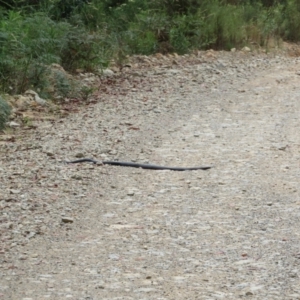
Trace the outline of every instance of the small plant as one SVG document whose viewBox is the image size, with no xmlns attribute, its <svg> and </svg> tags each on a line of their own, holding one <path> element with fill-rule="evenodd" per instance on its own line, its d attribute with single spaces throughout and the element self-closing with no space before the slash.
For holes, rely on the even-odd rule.
<svg viewBox="0 0 300 300">
<path fill-rule="evenodd" d="M 5 125 L 9 118 L 11 112 L 11 108 L 7 102 L 0 96 L 0 130 L 3 130 L 5 127 Z"/>
<path fill-rule="evenodd" d="M 72 89 L 72 84 L 68 78 L 67 78 L 66 74 L 60 71 L 57 70 L 53 72 L 54 74 L 54 85 L 56 93 L 60 96 L 67 97 L 70 93 Z"/>
<path fill-rule="evenodd" d="M 90 96 L 94 93 L 95 89 L 95 88 L 87 86 L 83 86 L 80 91 L 82 99 L 85 101 L 87 101 Z"/>
<path fill-rule="evenodd" d="M 32 126 L 33 122 L 33 121 L 30 117 L 26 116 L 23 118 L 23 124 L 29 127 Z"/>
<path fill-rule="evenodd" d="M 294 42 L 299 42 L 300 40 L 300 3 L 298 0 L 287 0 L 287 4 L 281 7 L 281 12 L 280 17 L 281 15 L 280 24 L 280 32 L 283 37 Z"/>
</svg>

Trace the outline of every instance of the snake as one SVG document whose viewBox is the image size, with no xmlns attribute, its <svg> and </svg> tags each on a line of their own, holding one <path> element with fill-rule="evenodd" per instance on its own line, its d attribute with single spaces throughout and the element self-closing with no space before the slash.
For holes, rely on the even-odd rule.
<svg viewBox="0 0 300 300">
<path fill-rule="evenodd" d="M 207 170 L 212 168 L 212 166 L 208 166 L 188 167 L 170 167 L 151 164 L 146 164 L 129 162 L 115 161 L 99 161 L 89 158 L 83 158 L 81 159 L 69 161 L 65 161 L 65 163 L 70 164 L 88 162 L 95 164 L 104 164 L 118 166 L 129 167 L 146 169 L 155 170 L 164 170 L 181 171 L 202 170 Z"/>
</svg>

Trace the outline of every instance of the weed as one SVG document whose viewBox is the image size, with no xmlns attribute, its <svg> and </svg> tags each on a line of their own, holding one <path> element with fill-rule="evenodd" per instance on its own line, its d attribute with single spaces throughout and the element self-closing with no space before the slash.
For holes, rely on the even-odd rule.
<svg viewBox="0 0 300 300">
<path fill-rule="evenodd" d="M 33 125 L 33 121 L 30 117 L 26 116 L 25 116 L 22 121 L 24 125 L 28 126 L 29 127 Z"/>
<path fill-rule="evenodd" d="M 94 93 L 95 89 L 95 88 L 87 86 L 83 86 L 80 91 L 82 99 L 85 101 L 87 101 L 90 96 Z"/>
</svg>

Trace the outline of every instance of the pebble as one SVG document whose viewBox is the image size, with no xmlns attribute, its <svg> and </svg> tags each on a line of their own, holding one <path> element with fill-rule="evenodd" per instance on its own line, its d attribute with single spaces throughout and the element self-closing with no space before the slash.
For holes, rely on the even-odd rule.
<svg viewBox="0 0 300 300">
<path fill-rule="evenodd" d="M 115 83 L 104 87 L 100 81 L 92 103 L 77 108 L 79 112 L 53 122 L 41 121 L 36 129 L 23 134 L 22 129 L 14 128 L 13 139 L 1 140 L 2 158 L 0 172 L 1 179 L 0 222 L 1 241 L 0 245 L 1 261 L 0 295 L 8 299 L 62 299 L 68 297 L 75 299 L 235 299 L 239 297 L 255 299 L 271 299 L 299 298 L 297 261 L 299 254 L 298 169 L 299 121 L 296 112 L 300 111 L 297 70 L 300 59 L 249 54 L 245 52 L 198 52 L 191 56 L 133 57 L 130 68 L 123 68 L 122 73 L 114 77 Z M 208 171 L 177 172 L 144 170 L 88 164 L 66 165 L 60 162 L 75 157 L 93 157 L 100 160 L 148 161 L 152 163 L 180 166 L 210 164 L 216 166 Z"/>
</svg>

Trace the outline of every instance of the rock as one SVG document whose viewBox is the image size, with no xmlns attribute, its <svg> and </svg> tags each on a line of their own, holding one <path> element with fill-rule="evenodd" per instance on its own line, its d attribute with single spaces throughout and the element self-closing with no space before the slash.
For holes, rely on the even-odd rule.
<svg viewBox="0 0 300 300">
<path fill-rule="evenodd" d="M 10 193 L 13 194 L 18 194 L 22 191 L 15 189 L 10 189 Z"/>
<path fill-rule="evenodd" d="M 111 70 L 109 69 L 105 69 L 101 71 L 100 70 L 100 74 L 104 75 L 102 76 L 110 77 L 114 76 L 115 73 Z"/>
<path fill-rule="evenodd" d="M 75 299 L 122 298 L 151 299 L 240 299 L 270 299 L 299 298 L 298 282 L 300 254 L 298 249 L 299 195 L 293 192 L 298 185 L 299 143 L 298 93 L 299 77 L 294 74 L 299 65 L 299 58 L 286 64 L 283 57 L 274 64 L 274 56 L 266 54 L 258 57 L 239 51 L 234 53 L 214 51 L 209 59 L 203 52 L 195 57 L 177 56 L 178 65 L 172 65 L 172 56 L 159 58 L 157 70 L 166 72 L 161 76 L 154 76 L 155 68 L 146 69 L 141 60 L 138 65 L 132 62 L 132 70 L 125 70 L 113 85 L 100 85 L 99 103 L 81 106 L 76 113 L 54 122 L 40 121 L 37 130 L 18 134 L 14 143 L 10 138 L 0 141 L 3 158 L 0 164 L 1 181 L 0 198 L 0 241 L 1 268 L 0 299 L 22 299 L 27 296 L 36 299 L 65 298 L 69 294 Z M 59 162 L 69 156 L 74 159 L 76 152 L 78 157 L 94 157 L 98 160 L 125 159 L 173 166 L 190 166 L 214 163 L 216 168 L 207 171 L 179 172 L 151 171 L 128 168 L 83 164 L 69 167 Z M 286 77 L 287 81 L 278 88 L 276 77 Z M 285 151 L 279 151 L 277 146 L 289 144 Z M 132 76 L 137 69 L 143 77 L 139 78 Z M 64 104 L 74 108 L 72 98 Z M 201 83 L 191 81 L 201 74 Z M 178 69 L 178 74 L 169 72 L 170 68 Z M 160 109 L 162 114 L 154 114 L 153 109 Z M 18 260 L 26 254 L 27 260 Z M 139 127 L 140 131 L 128 130 Z M 283 169 L 288 164 L 291 169 Z M 13 195 L 10 190 L 18 190 Z"/>
<path fill-rule="evenodd" d="M 128 196 L 134 196 L 135 192 L 133 190 L 129 190 L 127 193 Z"/>
<path fill-rule="evenodd" d="M 67 73 L 66 72 L 62 66 L 56 63 L 52 63 L 51 65 L 51 69 L 55 70 L 59 70 L 61 72 Z"/>
<path fill-rule="evenodd" d="M 248 291 L 244 294 L 247 296 L 252 296 L 253 294 L 253 292 L 249 291 Z"/>
<path fill-rule="evenodd" d="M 248 47 L 246 46 L 242 48 L 242 51 L 245 52 L 251 52 L 251 49 Z"/>
<path fill-rule="evenodd" d="M 19 260 L 26 260 L 27 258 L 27 256 L 25 255 L 21 255 L 17 258 L 19 258 Z"/>
<path fill-rule="evenodd" d="M 35 91 L 31 90 L 27 90 L 24 94 L 28 96 L 32 96 L 34 101 L 40 105 L 45 106 L 48 104 L 47 101 L 39 97 L 39 96 Z"/>
<path fill-rule="evenodd" d="M 69 217 L 62 217 L 62 219 L 61 219 L 63 223 L 73 223 L 74 221 L 74 219 Z"/>
<path fill-rule="evenodd" d="M 15 128 L 20 126 L 20 124 L 16 122 L 12 121 L 10 122 L 8 122 L 7 125 L 12 128 Z"/>
<path fill-rule="evenodd" d="M 35 232 L 30 232 L 27 236 L 28 240 L 29 239 L 33 238 L 36 234 Z"/>
</svg>

